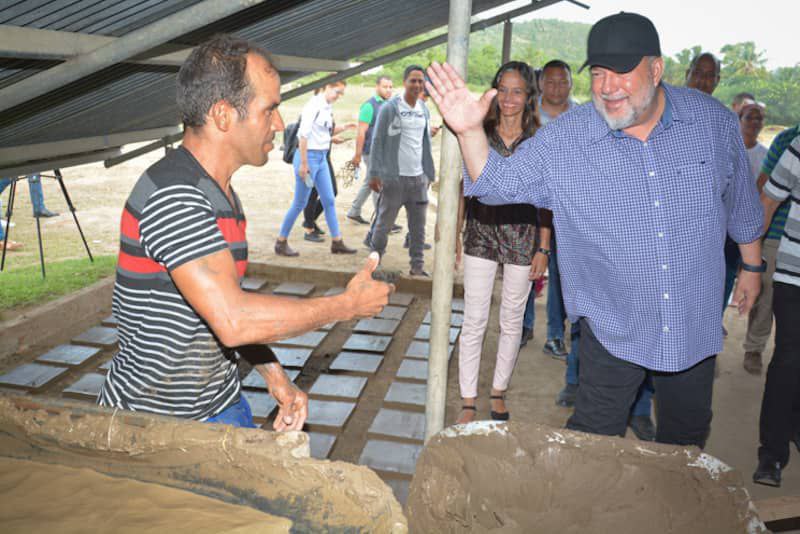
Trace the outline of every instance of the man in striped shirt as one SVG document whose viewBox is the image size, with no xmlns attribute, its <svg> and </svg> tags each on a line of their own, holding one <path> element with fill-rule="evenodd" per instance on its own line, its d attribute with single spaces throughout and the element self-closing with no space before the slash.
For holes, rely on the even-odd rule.
<svg viewBox="0 0 800 534">
<path fill-rule="evenodd" d="M 768 368 L 760 418 L 760 447 L 758 452 L 759 462 L 753 477 L 754 482 L 779 487 L 781 482 L 781 470 L 788 463 L 790 439 L 800 448 L 800 418 L 795 410 L 800 389 L 800 330 L 797 325 L 800 314 L 800 137 L 796 137 L 782 156 L 763 189 L 761 198 L 764 209 L 764 232 L 768 230 L 776 209 L 786 200 L 790 200 L 790 208 L 778 249 L 775 270 L 773 277 L 773 306 L 776 328 L 774 353 Z"/>
<path fill-rule="evenodd" d="M 112 309 L 119 322 L 119 352 L 114 358 L 98 400 L 100 405 L 252 427 L 252 413 L 240 391 L 236 355 L 259 353 L 255 364 L 280 408 L 273 425 L 276 430 L 301 430 L 307 415 L 307 396 L 289 380 L 270 350 L 262 344 L 298 335 L 331 322 L 376 315 L 387 302 L 392 286 L 371 280 L 379 258 L 372 256 L 340 296 L 311 299 L 292 299 L 243 292 L 238 284 L 247 267 L 246 220 L 230 179 L 241 165 L 263 166 L 273 145 L 274 133 L 284 128 L 280 114 L 280 78 L 267 53 L 242 40 L 220 35 L 194 49 L 178 73 L 177 105 L 184 124 L 184 144 L 150 167 L 136 183 L 122 213 L 120 249 Z"/>
<path fill-rule="evenodd" d="M 743 346 L 745 352 L 743 364 L 746 371 L 753 374 L 760 374 L 762 369 L 762 355 L 771 334 L 773 321 L 772 300 L 772 279 L 778 247 L 784 230 L 790 206 L 790 200 L 786 199 L 776 210 L 762 243 L 762 253 L 768 265 L 768 269 L 762 276 L 762 291 L 749 313 L 747 333 Z M 778 161 L 794 139 L 800 134 L 800 124 L 783 131 L 774 138 L 763 161 L 757 184 L 760 192 L 768 180 Z"/>
</svg>

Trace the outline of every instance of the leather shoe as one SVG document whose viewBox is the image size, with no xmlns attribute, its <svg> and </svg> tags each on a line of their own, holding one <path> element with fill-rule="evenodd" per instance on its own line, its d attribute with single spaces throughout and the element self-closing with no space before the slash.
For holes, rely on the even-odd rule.
<svg viewBox="0 0 800 534">
<path fill-rule="evenodd" d="M 331 246 L 331 252 L 334 254 L 354 254 L 357 252 L 356 249 L 350 248 L 344 244 L 343 240 L 339 239 L 339 240 L 332 241 Z"/>
<path fill-rule="evenodd" d="M 412 269 L 409 271 L 409 275 L 411 276 L 430 277 L 430 274 L 425 271 L 421 268 L 417 269 Z"/>
<path fill-rule="evenodd" d="M 759 460 L 758 466 L 753 475 L 753 482 L 759 484 L 775 487 L 781 487 L 781 467 L 780 462 L 770 460 L 765 458 Z"/>
<path fill-rule="evenodd" d="M 299 256 L 299 252 L 296 251 L 289 247 L 288 241 L 284 240 L 285 241 L 276 240 L 274 248 L 275 253 L 280 256 L 293 257 Z"/>
<path fill-rule="evenodd" d="M 646 415 L 640 416 L 632 416 L 629 420 L 628 425 L 636 436 L 639 439 L 643 441 L 655 441 L 656 433 L 656 429 L 650 417 Z"/>
<path fill-rule="evenodd" d="M 578 388 L 578 384 L 571 384 L 567 383 L 563 389 L 558 393 L 555 403 L 559 406 L 566 407 L 572 407 L 574 406 Z"/>
<path fill-rule="evenodd" d="M 550 354 L 553 358 L 561 360 L 566 360 L 567 354 L 564 345 L 563 340 L 559 339 L 548 339 L 543 347 L 543 353 Z"/>
<path fill-rule="evenodd" d="M 360 214 L 355 216 L 352 216 L 348 214 L 347 217 L 350 220 L 355 222 L 359 224 L 367 225 L 371 223 L 370 222 L 363 218 Z"/>
<path fill-rule="evenodd" d="M 46 208 L 44 208 L 38 212 L 34 212 L 34 217 L 41 217 L 45 218 L 54 217 L 59 215 L 59 213 L 51 211 Z"/>
<path fill-rule="evenodd" d="M 760 352 L 754 351 L 745 352 L 743 364 L 744 369 L 749 373 L 756 375 L 760 375 L 762 370 L 762 356 Z"/>
<path fill-rule="evenodd" d="M 317 234 L 312 230 L 311 232 L 304 232 L 304 240 L 312 242 L 324 242 L 324 238 Z"/>
</svg>

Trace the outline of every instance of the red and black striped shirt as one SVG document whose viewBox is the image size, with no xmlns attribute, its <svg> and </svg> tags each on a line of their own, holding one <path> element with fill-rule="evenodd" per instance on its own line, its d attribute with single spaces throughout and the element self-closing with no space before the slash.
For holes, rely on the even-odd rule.
<svg viewBox="0 0 800 534">
<path fill-rule="evenodd" d="M 222 345 L 208 326 L 183 297 L 172 281 L 170 271 L 186 263 L 221 250 L 230 249 L 240 277 L 244 275 L 247 264 L 246 222 L 238 197 L 232 192 L 233 204 L 214 179 L 209 176 L 188 150 L 180 147 L 154 164 L 140 177 L 126 202 L 121 221 L 121 239 L 112 309 L 119 323 L 119 353 L 115 356 L 98 400 L 103 405 L 204 420 L 219 413 L 239 400 L 240 385 L 237 374 L 234 351 Z"/>
</svg>

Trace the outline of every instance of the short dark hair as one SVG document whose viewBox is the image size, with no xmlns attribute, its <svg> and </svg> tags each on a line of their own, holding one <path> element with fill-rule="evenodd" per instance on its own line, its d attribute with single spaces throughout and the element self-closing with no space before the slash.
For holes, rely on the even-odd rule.
<svg viewBox="0 0 800 534">
<path fill-rule="evenodd" d="M 219 34 L 193 49 L 179 70 L 177 77 L 177 106 L 184 126 L 197 128 L 205 124 L 207 115 L 213 104 L 223 99 L 236 109 L 240 118 L 246 117 L 248 104 L 253 95 L 246 72 L 247 54 L 254 53 L 263 57 L 274 70 L 269 54 L 253 43 L 224 34 Z"/>
<path fill-rule="evenodd" d="M 542 75 L 547 69 L 552 68 L 560 68 L 564 69 L 571 75 L 571 69 L 568 63 L 559 59 L 555 59 L 548 62 L 542 67 L 541 71 Z"/>
<path fill-rule="evenodd" d="M 378 85 L 382 82 L 380 81 L 386 80 L 391 82 L 391 80 L 390 76 L 384 74 L 380 74 L 376 79 L 376 85 Z"/>
<path fill-rule="evenodd" d="M 423 73 L 423 77 L 425 75 L 425 71 L 424 71 L 423 67 L 420 66 L 415 64 L 413 64 L 406 67 L 403 74 L 403 81 L 405 81 L 411 73 L 415 71 L 419 71 Z"/>
<path fill-rule="evenodd" d="M 694 69 L 702 57 L 707 57 L 713 61 L 715 68 L 715 72 L 718 77 L 720 74 L 721 68 L 721 64 L 719 60 L 713 53 L 709 52 L 702 52 L 694 57 L 691 61 L 687 72 L 691 73 Z"/>
</svg>

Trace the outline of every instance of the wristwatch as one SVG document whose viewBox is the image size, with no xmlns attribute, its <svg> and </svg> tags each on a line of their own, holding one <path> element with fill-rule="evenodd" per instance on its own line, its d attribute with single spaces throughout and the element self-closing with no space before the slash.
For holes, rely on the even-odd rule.
<svg viewBox="0 0 800 534">
<path fill-rule="evenodd" d="M 551 254 L 551 250 L 543 248 L 541 248 L 541 247 L 537 249 L 537 252 L 541 253 L 549 257 Z"/>
<path fill-rule="evenodd" d="M 761 264 L 757 266 L 755 266 L 742 262 L 741 265 L 742 270 L 744 271 L 756 273 L 762 273 L 766 272 L 767 268 L 767 262 L 763 257 Z"/>
</svg>

